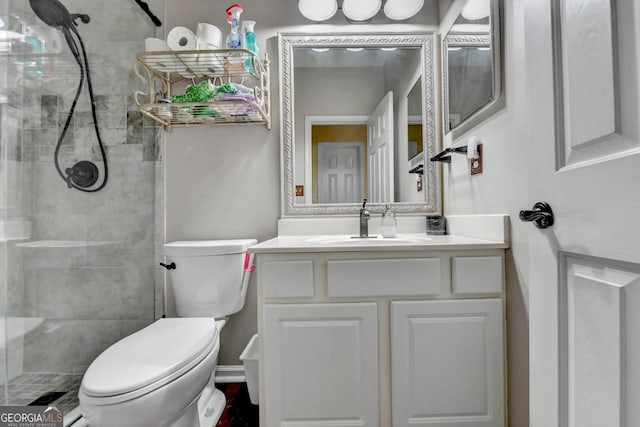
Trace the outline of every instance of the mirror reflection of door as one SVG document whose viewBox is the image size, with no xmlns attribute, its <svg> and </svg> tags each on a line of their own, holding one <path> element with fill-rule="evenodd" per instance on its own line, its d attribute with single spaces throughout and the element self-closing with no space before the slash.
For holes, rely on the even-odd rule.
<svg viewBox="0 0 640 427">
<path fill-rule="evenodd" d="M 365 159 L 367 158 L 367 125 L 363 122 L 359 124 L 311 124 L 312 180 L 312 203 L 353 203 L 361 201 L 367 195 L 367 167 Z"/>
<path fill-rule="evenodd" d="M 422 116 L 421 79 L 418 79 L 407 97 L 408 121 L 408 158 L 409 161 L 419 154 L 423 152 Z"/>
<path fill-rule="evenodd" d="M 393 202 L 394 180 L 394 147 L 393 106 L 393 92 L 389 91 L 371 114 L 367 122 L 368 133 L 369 197 L 369 201 L 375 203 L 379 202 L 384 203 L 389 202 Z"/>
<path fill-rule="evenodd" d="M 408 131 L 408 158 L 411 159 L 423 152 L 422 136 L 422 129 L 421 116 L 409 116 Z"/>
<path fill-rule="evenodd" d="M 363 170 L 361 159 L 365 146 L 364 142 L 319 142 L 318 147 L 318 203 L 354 203 L 360 201 L 364 197 L 362 192 Z"/>
</svg>

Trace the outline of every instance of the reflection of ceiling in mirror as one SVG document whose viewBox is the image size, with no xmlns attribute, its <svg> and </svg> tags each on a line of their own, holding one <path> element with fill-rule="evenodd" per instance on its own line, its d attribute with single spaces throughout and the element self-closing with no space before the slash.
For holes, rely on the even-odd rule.
<svg viewBox="0 0 640 427">
<path fill-rule="evenodd" d="M 490 14 L 474 19 L 471 16 L 466 18 L 464 10 L 461 15 L 456 20 L 449 32 L 449 34 L 469 33 L 476 34 L 490 34 L 491 30 L 491 21 Z"/>
<path fill-rule="evenodd" d="M 461 13 L 461 16 L 468 20 L 476 20 L 488 17 L 491 13 L 491 0 L 469 0 L 466 4 Z"/>
<path fill-rule="evenodd" d="M 294 60 L 295 68 L 328 68 L 351 67 L 383 67 L 387 64 L 404 64 L 410 58 L 420 54 L 419 48 L 400 48 L 393 50 L 383 50 L 379 48 L 367 48 L 356 51 L 351 51 L 344 48 L 332 48 L 328 50 L 320 52 L 309 48 L 294 48 Z"/>
</svg>

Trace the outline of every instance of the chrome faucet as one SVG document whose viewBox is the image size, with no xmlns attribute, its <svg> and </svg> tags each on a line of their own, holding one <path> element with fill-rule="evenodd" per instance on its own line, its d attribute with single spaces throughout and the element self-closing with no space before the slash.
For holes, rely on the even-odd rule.
<svg viewBox="0 0 640 427">
<path fill-rule="evenodd" d="M 368 222 L 370 218 L 370 213 L 366 208 L 367 198 L 364 197 L 362 207 L 360 210 L 360 231 L 359 238 L 369 238 L 368 229 Z"/>
</svg>

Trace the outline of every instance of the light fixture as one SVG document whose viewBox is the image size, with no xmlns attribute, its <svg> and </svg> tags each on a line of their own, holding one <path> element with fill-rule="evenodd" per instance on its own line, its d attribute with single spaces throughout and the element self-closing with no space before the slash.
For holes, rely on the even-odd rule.
<svg viewBox="0 0 640 427">
<path fill-rule="evenodd" d="M 326 52 L 330 50 L 330 48 L 312 48 L 312 51 L 320 53 Z"/>
<path fill-rule="evenodd" d="M 359 47 L 361 48 L 346 48 L 347 51 L 352 52 L 359 52 L 363 50 L 363 48 Z"/>
<path fill-rule="evenodd" d="M 370 20 L 372 18 L 377 14 L 381 6 L 381 0 L 344 0 L 342 4 L 342 11 L 346 18 L 352 21 L 357 22 Z"/>
<path fill-rule="evenodd" d="M 464 18 L 468 20 L 475 20 L 482 19 L 487 17 L 491 15 L 490 4 L 490 0 L 470 0 L 465 6 L 461 13 Z"/>
<path fill-rule="evenodd" d="M 348 22 L 362 24 L 370 21 L 380 10 L 384 0 L 298 0 L 298 8 L 301 14 L 307 19 L 318 22 L 327 20 L 334 16 L 338 9 L 341 9 Z M 385 14 L 389 19 L 397 21 L 409 19 L 418 13 L 424 5 L 424 0 L 385 0 L 383 9 Z"/>
<path fill-rule="evenodd" d="M 324 21 L 330 19 L 336 12 L 338 8 L 337 0 L 299 0 L 298 7 L 301 14 L 306 18 L 313 21 Z"/>
<path fill-rule="evenodd" d="M 422 8 L 424 4 L 424 0 L 387 0 L 384 6 L 384 12 L 387 17 L 393 20 L 406 20 L 417 14 Z"/>
<path fill-rule="evenodd" d="M 397 47 L 381 47 L 380 50 L 385 51 L 393 51 L 397 50 Z"/>
</svg>

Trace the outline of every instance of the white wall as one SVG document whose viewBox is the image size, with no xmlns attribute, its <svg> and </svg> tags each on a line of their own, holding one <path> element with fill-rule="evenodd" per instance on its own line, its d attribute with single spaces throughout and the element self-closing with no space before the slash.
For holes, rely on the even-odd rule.
<svg viewBox="0 0 640 427">
<path fill-rule="evenodd" d="M 451 165 L 444 165 L 444 206 L 446 215 L 508 213 L 511 218 L 512 247 L 507 256 L 507 293 L 509 400 L 510 427 L 528 427 L 528 245 L 527 236 L 532 225 L 518 221 L 518 210 L 530 208 L 527 195 L 526 96 L 526 72 L 524 58 L 524 20 L 521 2 L 505 1 L 503 41 L 505 45 L 504 58 L 504 84 L 505 108 L 454 141 L 454 145 L 462 145 L 470 135 L 478 136 L 484 146 L 484 173 L 471 177 L 469 173 L 469 163 L 463 156 L 453 155 Z M 451 138 L 445 138 L 445 145 L 451 144 Z"/>
<path fill-rule="evenodd" d="M 421 13 L 402 24 L 392 24 L 386 19 L 377 17 L 368 25 L 348 25 L 339 12 L 328 24 L 312 24 L 299 14 L 294 0 L 247 0 L 241 3 L 245 11 L 242 18 L 256 20 L 256 33 L 262 52 L 268 52 L 271 60 L 272 128 L 269 132 L 264 126 L 231 126 L 175 129 L 166 135 L 165 145 L 166 191 L 166 240 L 191 239 L 209 239 L 255 237 L 262 241 L 275 236 L 277 223 L 280 214 L 280 136 L 277 40 L 277 32 L 354 32 L 426 32 L 435 30 L 438 20 L 438 9 L 436 0 L 427 1 Z M 238 364 L 237 357 L 257 328 L 255 282 L 253 276 L 244 311 L 233 316 L 223 331 L 220 358 L 221 364 Z M 227 3 L 213 3 L 207 0 L 192 0 L 188 2 L 165 1 L 166 29 L 181 24 L 195 30 L 197 22 L 209 22 L 228 32 L 225 10 Z M 171 306 L 171 296 L 168 292 L 167 299 Z"/>
</svg>

